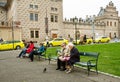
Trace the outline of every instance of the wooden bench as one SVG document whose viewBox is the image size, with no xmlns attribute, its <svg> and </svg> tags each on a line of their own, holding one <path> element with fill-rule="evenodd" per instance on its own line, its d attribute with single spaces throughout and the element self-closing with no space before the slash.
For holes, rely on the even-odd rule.
<svg viewBox="0 0 120 82">
<path fill-rule="evenodd" d="M 80 62 L 77 62 L 73 65 L 78 66 L 87 67 L 88 74 L 89 76 L 90 69 L 95 68 L 97 75 L 98 73 L 98 68 L 97 70 L 98 61 L 99 53 L 93 52 L 80 52 Z M 82 59 L 83 59 L 83 60 L 82 61 Z"/>
</svg>

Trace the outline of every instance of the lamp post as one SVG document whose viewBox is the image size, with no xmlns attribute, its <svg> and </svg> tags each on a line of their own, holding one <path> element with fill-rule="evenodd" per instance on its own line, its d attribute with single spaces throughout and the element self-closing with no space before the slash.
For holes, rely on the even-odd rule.
<svg viewBox="0 0 120 82">
<path fill-rule="evenodd" d="M 92 23 L 92 27 L 93 35 L 93 41 L 95 39 L 95 35 L 94 30 L 95 26 L 93 21 Z"/>
<path fill-rule="evenodd" d="M 93 40 L 95 40 L 95 30 L 94 32 L 95 28 L 95 19 L 94 21 L 95 18 L 93 16 L 92 21 L 92 30 L 93 36 Z"/>
<path fill-rule="evenodd" d="M 45 23 L 45 30 L 47 37 L 48 35 L 48 20 L 47 13 L 47 9 L 46 7 L 46 12 Z"/>
<path fill-rule="evenodd" d="M 12 37 L 13 47 L 13 51 L 14 49 L 14 22 L 12 17 L 12 26 L 11 24 L 12 30 Z"/>
<path fill-rule="evenodd" d="M 74 19 L 73 17 L 73 22 L 75 26 L 75 36 L 76 46 L 77 44 L 77 24 L 78 20 L 76 16 Z"/>
</svg>

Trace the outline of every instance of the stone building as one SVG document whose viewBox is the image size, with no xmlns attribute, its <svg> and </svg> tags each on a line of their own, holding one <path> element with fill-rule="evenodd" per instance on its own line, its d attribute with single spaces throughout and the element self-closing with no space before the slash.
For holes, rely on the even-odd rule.
<svg viewBox="0 0 120 82">
<path fill-rule="evenodd" d="M 112 2 L 108 2 L 110 3 L 104 8 L 101 7 L 100 11 L 96 17 L 95 15 L 88 17 L 90 16 L 86 16 L 86 19 L 79 18 L 78 17 L 77 22 L 73 22 L 73 18 L 69 19 L 70 20 L 67 19 L 63 20 L 63 0 L 1 0 L 0 3 L 0 37 L 1 37 L 6 40 L 13 40 L 11 39 L 19 40 L 23 40 L 30 41 L 30 40 L 39 42 L 44 41 L 46 37 L 52 38 L 61 37 L 66 38 L 69 36 L 75 39 L 75 37 L 79 38 L 81 36 L 85 34 L 89 37 L 104 36 L 108 36 L 112 38 L 116 35 L 116 36 L 120 38 L 120 17 L 118 16 L 118 12 L 116 9 L 116 8 Z"/>
<path fill-rule="evenodd" d="M 77 20 L 79 21 L 75 22 L 77 23 L 73 22 L 74 18 L 69 19 L 65 19 L 63 23 L 64 25 L 64 29 L 66 33 L 65 37 L 67 37 L 69 35 L 73 38 L 75 39 L 75 33 L 77 34 L 77 38 L 81 37 L 79 36 L 87 35 L 87 37 L 92 37 L 96 38 L 94 37 L 105 36 L 109 36 L 110 38 L 114 38 L 115 34 L 119 39 L 120 37 L 120 17 L 118 16 L 118 12 L 112 1 L 105 7 L 107 8 L 102 8 L 101 6 L 100 10 L 101 11 L 99 11 L 97 16 L 94 15 L 89 17 L 90 16 L 86 16 L 86 19 L 78 18 Z M 77 30 L 75 30 L 75 25 L 76 23 Z M 69 28 L 69 32 L 68 30 Z"/>
<path fill-rule="evenodd" d="M 48 36 L 50 38 L 54 38 L 62 35 L 60 31 L 62 31 L 63 25 L 63 15 L 62 0 L 4 0 L 0 2 L 1 3 L 5 3 L 5 5 L 1 5 L 0 7 L 1 13 L 4 9 L 4 16 L 0 15 L 0 16 L 4 17 L 4 20 L 1 19 L 1 23 L 2 21 L 7 23 L 6 27 L 8 28 L 6 29 L 12 29 L 13 27 L 13 30 L 9 30 L 12 31 L 12 33 L 14 29 L 14 31 L 14 39 L 19 39 L 28 41 L 32 40 L 33 41 L 40 41 L 38 42 L 45 40 L 45 37 Z M 7 35 L 11 35 L 12 37 L 9 38 L 2 35 L 4 31 L 3 30 L 4 25 L 1 24 L 2 30 L 1 34 L 0 32 L 0 37 L 4 37 L 4 39 L 8 40 L 12 39 L 13 35 L 7 33 L 6 31 Z M 19 29 L 19 32 L 17 32 L 17 29 Z M 10 22 L 10 26 L 9 24 Z"/>
</svg>

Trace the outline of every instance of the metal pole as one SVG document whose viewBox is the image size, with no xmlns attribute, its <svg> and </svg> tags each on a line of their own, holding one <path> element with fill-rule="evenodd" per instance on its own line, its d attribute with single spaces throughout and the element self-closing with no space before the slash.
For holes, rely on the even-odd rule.
<svg viewBox="0 0 120 82">
<path fill-rule="evenodd" d="M 13 20 L 12 21 L 12 35 L 13 47 L 13 51 L 14 49 L 14 31 Z"/>
<path fill-rule="evenodd" d="M 77 23 L 75 23 L 75 34 L 76 44 L 77 46 Z"/>
<path fill-rule="evenodd" d="M 92 24 L 93 36 L 93 41 L 95 38 L 94 27 L 95 27 L 94 22 Z"/>
<path fill-rule="evenodd" d="M 46 7 L 46 12 L 45 23 L 45 30 L 47 37 L 48 35 L 48 20 L 47 13 L 47 9 Z"/>
</svg>

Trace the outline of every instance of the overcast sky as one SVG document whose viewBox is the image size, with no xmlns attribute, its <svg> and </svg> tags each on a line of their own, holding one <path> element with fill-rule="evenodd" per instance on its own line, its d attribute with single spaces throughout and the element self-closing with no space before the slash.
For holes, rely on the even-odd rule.
<svg viewBox="0 0 120 82">
<path fill-rule="evenodd" d="M 88 16 L 93 15 L 97 15 L 99 13 L 100 9 L 100 7 L 101 7 L 105 8 L 106 6 L 107 5 L 108 5 L 110 1 L 112 1 L 114 3 L 114 7 L 115 5 L 118 12 L 119 10 L 119 17 L 120 15 L 120 0 L 68 0 L 63 0 L 63 17 L 66 18 L 71 18 L 76 16 L 79 17 L 85 18 L 87 14 Z"/>
</svg>

